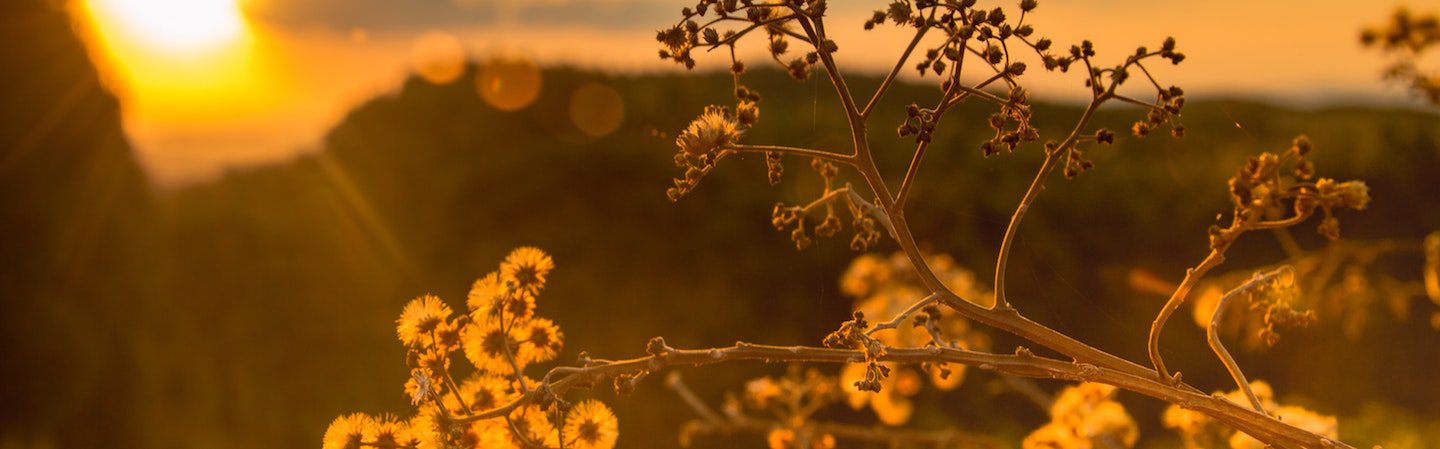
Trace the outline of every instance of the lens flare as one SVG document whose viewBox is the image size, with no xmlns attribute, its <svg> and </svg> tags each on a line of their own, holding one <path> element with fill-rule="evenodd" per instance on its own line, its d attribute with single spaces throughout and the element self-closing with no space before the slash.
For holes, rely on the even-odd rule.
<svg viewBox="0 0 1440 449">
<path fill-rule="evenodd" d="M 571 120 L 577 129 L 592 137 L 602 137 L 615 131 L 623 121 L 624 115 L 624 102 L 620 95 L 611 87 L 597 83 L 589 83 L 580 87 L 572 94 L 569 111 Z"/>
<path fill-rule="evenodd" d="M 411 55 L 412 66 L 416 73 L 424 79 L 434 84 L 447 84 L 457 79 L 463 74 L 466 55 L 465 47 L 454 35 L 443 32 L 429 32 L 418 38 L 412 48 Z"/>
<path fill-rule="evenodd" d="M 485 63 L 476 79 L 476 87 L 483 99 L 492 106 L 503 111 L 514 111 L 525 108 L 535 101 L 542 87 L 541 73 L 535 64 L 525 59 L 514 59 L 496 58 Z"/>
</svg>

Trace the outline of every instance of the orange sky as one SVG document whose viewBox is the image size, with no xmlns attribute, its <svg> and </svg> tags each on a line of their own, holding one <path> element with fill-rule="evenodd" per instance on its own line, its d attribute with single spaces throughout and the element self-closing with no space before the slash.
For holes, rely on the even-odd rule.
<svg viewBox="0 0 1440 449">
<path fill-rule="evenodd" d="M 437 21 L 420 15 L 392 26 L 371 20 L 348 28 L 343 21 L 272 21 L 257 13 L 266 0 L 114 0 L 76 0 L 90 45 L 123 105 L 125 126 L 143 164 L 158 185 L 169 186 L 210 179 L 227 168 L 271 162 L 315 149 L 323 133 L 346 112 L 366 99 L 392 91 L 419 64 L 449 55 L 527 55 L 539 64 L 566 64 L 611 71 L 676 71 L 675 65 L 655 58 L 654 31 L 666 21 L 615 20 L 613 13 L 592 24 L 580 19 L 539 20 L 525 14 L 527 8 L 588 8 L 601 13 L 621 8 L 649 7 L 678 10 L 681 3 L 659 0 L 449 0 L 464 8 L 488 8 L 473 25 L 460 20 Z M 1157 45 L 1166 35 L 1175 35 L 1188 59 L 1180 67 L 1161 69 L 1157 75 L 1195 97 L 1238 95 L 1304 105 L 1350 102 L 1411 104 L 1402 90 L 1378 81 L 1382 57 L 1358 48 L 1357 33 L 1364 25 L 1382 22 L 1399 3 L 1328 0 L 1186 0 L 1086 2 L 1047 0 L 1028 21 L 1059 44 L 1090 37 L 1104 56 L 1121 56 L 1139 44 Z M 838 43 L 841 68 L 878 72 L 890 66 L 906 36 L 893 26 L 866 33 L 858 26 L 880 2 L 833 1 L 829 23 Z M 165 24 L 198 22 L 185 15 L 221 14 L 195 6 L 203 3 L 235 8 L 239 32 L 228 32 L 223 17 L 206 26 L 171 30 Z M 1045 74 L 1029 77 L 1040 98 L 1074 99 L 1073 78 Z M 115 11 L 157 3 L 186 4 L 171 16 L 125 18 Z M 324 17 L 325 8 L 345 9 L 347 2 L 313 1 L 312 13 Z M 724 61 L 701 59 L 701 67 L 724 68 Z"/>
</svg>

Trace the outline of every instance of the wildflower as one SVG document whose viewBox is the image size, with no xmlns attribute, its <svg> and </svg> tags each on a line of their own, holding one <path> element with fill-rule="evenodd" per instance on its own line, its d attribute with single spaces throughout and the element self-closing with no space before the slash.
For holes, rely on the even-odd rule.
<svg viewBox="0 0 1440 449">
<path fill-rule="evenodd" d="M 1331 416 L 1324 416 L 1301 407 L 1289 406 L 1283 406 L 1270 412 L 1281 421 L 1307 431 L 1333 439 L 1338 437 L 1338 427 L 1336 418 Z M 1234 432 L 1229 441 L 1230 449 L 1263 449 L 1269 446 L 1242 432 Z"/>
<path fill-rule="evenodd" d="M 363 414 L 352 414 L 338 417 L 331 423 L 324 435 L 322 449 L 360 449 L 364 434 L 374 423 L 372 418 Z"/>
<path fill-rule="evenodd" d="M 914 406 L 909 397 L 917 394 L 920 386 L 919 376 L 909 369 L 900 369 L 892 362 L 881 362 L 882 371 L 889 371 L 891 375 L 881 378 L 878 392 L 863 391 L 856 385 L 865 379 L 867 372 L 867 364 L 848 364 L 840 374 L 841 385 L 846 397 L 847 404 L 852 408 L 858 410 L 868 405 L 883 424 L 893 426 L 903 425 L 908 421 L 914 410 Z"/>
<path fill-rule="evenodd" d="M 518 394 L 512 392 L 506 379 L 495 375 L 477 373 L 461 383 L 458 393 L 472 412 L 483 412 L 503 406 L 518 398 Z M 452 396 L 445 396 L 447 408 L 454 410 L 462 409 Z"/>
<path fill-rule="evenodd" d="M 1316 183 L 1316 187 L 1319 192 L 1319 200 L 1322 204 L 1335 207 L 1342 207 L 1361 211 L 1367 207 L 1370 199 L 1368 186 L 1362 181 L 1350 181 L 1340 182 L 1327 178 L 1321 178 Z"/>
<path fill-rule="evenodd" d="M 365 444 L 374 446 L 405 445 L 412 440 L 407 422 L 400 421 L 392 415 L 383 415 L 377 419 L 373 420 L 371 425 L 366 427 L 363 433 Z"/>
<path fill-rule="evenodd" d="M 477 444 L 469 447 L 489 449 L 520 449 L 526 447 L 525 443 L 519 440 L 513 431 L 508 426 L 506 420 L 496 418 L 473 423 L 470 427 L 470 432 L 476 436 Z"/>
<path fill-rule="evenodd" d="M 533 362 L 545 362 L 553 359 L 563 347 L 563 332 L 550 320 L 542 318 L 537 318 L 524 324 L 529 328 L 525 331 L 526 337 L 521 342 L 520 350 L 526 360 Z"/>
<path fill-rule="evenodd" d="M 924 368 L 932 384 L 942 391 L 949 391 L 958 388 L 965 378 L 966 366 L 961 364 L 943 363 L 930 364 Z M 964 348 L 965 344 L 960 346 Z"/>
<path fill-rule="evenodd" d="M 567 439 L 571 439 L 568 446 L 575 449 L 610 449 L 614 447 L 618 436 L 618 422 L 614 414 L 607 405 L 595 400 L 585 400 L 574 407 L 566 416 L 564 430 L 564 434 Z"/>
<path fill-rule="evenodd" d="M 511 374 L 516 368 L 523 369 L 527 360 L 515 356 L 519 352 L 520 342 L 525 339 L 514 326 L 501 326 L 501 322 L 468 326 L 462 337 L 462 345 L 467 359 L 476 367 L 487 372 L 499 374 Z"/>
<path fill-rule="evenodd" d="M 1262 443 L 1215 420 L 1201 413 L 1184 409 L 1176 405 L 1172 405 L 1164 411 L 1162 422 L 1165 427 L 1175 429 L 1181 436 L 1187 447 L 1192 449 L 1228 446 L 1233 449 L 1256 449 L 1266 447 Z M 1334 417 L 1322 415 L 1300 407 L 1281 405 L 1274 400 L 1273 390 L 1267 382 L 1257 380 L 1251 382 L 1251 389 L 1265 410 L 1285 422 L 1300 428 L 1332 439 L 1337 437 L 1337 423 Z M 1216 391 L 1214 395 L 1249 408 L 1250 401 L 1243 391 L 1238 389 L 1227 393 Z"/>
<path fill-rule="evenodd" d="M 523 290 L 512 290 L 502 276 L 502 272 L 492 272 L 478 279 L 472 286 L 467 298 L 467 305 L 471 310 L 472 318 L 478 323 L 483 324 L 502 315 L 519 320 L 527 320 L 532 317 L 535 306 L 534 297 L 530 292 Z"/>
<path fill-rule="evenodd" d="M 688 127 L 677 137 L 676 143 L 680 150 L 692 156 L 699 156 L 712 153 L 726 145 L 737 141 L 741 134 L 738 123 L 729 117 L 723 107 L 710 106 L 706 108 L 705 112 L 690 123 Z"/>
<path fill-rule="evenodd" d="M 453 351 L 459 347 L 461 343 L 461 330 L 463 326 L 459 325 L 455 320 L 443 322 L 434 329 L 434 343 L 437 349 L 446 353 Z"/>
<path fill-rule="evenodd" d="M 871 291 L 889 282 L 892 273 L 890 268 L 879 255 L 865 254 L 854 259 L 841 277 L 841 292 L 849 296 L 856 297 L 864 297 L 869 295 Z"/>
<path fill-rule="evenodd" d="M 397 335 L 403 343 L 413 346 L 420 345 L 425 337 L 430 337 L 432 332 L 436 330 L 452 312 L 448 305 L 434 295 L 424 295 L 409 302 L 404 308 L 400 317 L 397 321 Z"/>
<path fill-rule="evenodd" d="M 1138 426 L 1121 404 L 1113 400 L 1116 390 L 1113 386 L 1087 382 L 1064 389 L 1050 408 L 1051 422 L 1037 430 L 1027 437 L 1024 443 L 1026 449 L 1051 447 L 1062 448 L 1081 448 L 1104 447 L 1111 443 L 1127 448 L 1133 447 L 1138 439 Z"/>
<path fill-rule="evenodd" d="M 516 249 L 509 254 L 501 265 L 501 275 L 516 282 L 519 289 L 535 294 L 544 287 L 546 276 L 555 266 L 550 256 L 540 249 L 533 247 L 522 247 Z"/>
<path fill-rule="evenodd" d="M 411 432 L 411 438 L 419 449 L 438 449 L 450 446 L 446 441 L 450 433 L 448 426 L 443 424 L 446 420 L 445 416 L 436 408 L 432 405 L 419 410 L 416 415 L 409 420 L 408 426 Z"/>
<path fill-rule="evenodd" d="M 793 444 L 795 437 L 795 433 L 792 429 L 780 428 L 775 428 L 768 433 L 766 438 L 767 444 L 770 449 L 787 449 Z"/>
<path fill-rule="evenodd" d="M 1022 449 L 1075 449 L 1086 447 L 1086 442 L 1075 436 L 1071 429 L 1061 423 L 1048 423 L 1032 432 L 1023 439 Z"/>
<path fill-rule="evenodd" d="M 511 431 L 505 432 L 507 443 L 514 447 L 520 448 L 531 447 L 538 443 L 546 447 L 574 447 L 559 445 L 558 430 L 550 421 L 546 413 L 533 403 L 519 408 L 510 415 L 510 422 L 513 427 Z"/>
<path fill-rule="evenodd" d="M 769 407 L 773 401 L 781 397 L 784 392 L 780 384 L 770 377 L 762 377 L 748 381 L 745 385 L 744 399 L 751 406 L 758 409 L 764 409 Z"/>
<path fill-rule="evenodd" d="M 736 117 L 738 122 L 741 126 L 748 127 L 754 126 L 758 121 L 760 110 L 754 101 L 740 101 L 737 106 L 736 111 Z"/>
<path fill-rule="evenodd" d="M 417 405 L 421 404 L 434 390 L 434 386 L 430 378 L 423 369 L 415 369 L 405 385 L 405 391 L 407 395 L 411 397 L 411 403 Z"/>
</svg>

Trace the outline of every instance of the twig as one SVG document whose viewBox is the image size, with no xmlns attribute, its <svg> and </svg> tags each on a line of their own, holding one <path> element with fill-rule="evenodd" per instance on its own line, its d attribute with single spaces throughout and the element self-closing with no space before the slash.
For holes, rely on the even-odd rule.
<svg viewBox="0 0 1440 449">
<path fill-rule="evenodd" d="M 912 304 L 905 310 L 888 321 L 878 324 L 868 330 L 865 335 L 873 335 L 878 331 L 895 328 L 905 320 L 917 312 L 937 301 L 941 296 L 938 294 L 932 294 Z"/>
<path fill-rule="evenodd" d="M 1280 276 L 1289 275 L 1293 276 L 1294 270 L 1289 264 L 1268 272 L 1258 272 L 1247 282 L 1224 294 L 1219 301 L 1213 314 L 1211 322 L 1207 330 L 1207 337 L 1210 346 L 1220 359 L 1241 390 L 1245 393 L 1256 411 L 1265 414 L 1263 406 L 1252 390 L 1242 371 L 1223 344 L 1219 335 L 1219 327 L 1226 307 L 1231 299 L 1242 294 L 1246 294 L 1258 287 Z"/>
<path fill-rule="evenodd" d="M 722 148 L 722 151 L 749 152 L 772 152 L 824 159 L 848 165 L 853 165 L 854 161 L 853 156 L 836 153 L 822 150 L 773 145 L 753 145 L 747 144 L 741 145 L 737 144 L 728 146 Z"/>
<path fill-rule="evenodd" d="M 868 119 L 875 106 L 877 105 L 893 82 L 915 48 L 929 29 L 930 27 L 926 26 L 918 29 L 915 35 L 892 69 L 883 80 L 870 100 L 862 110 L 860 114 L 861 118 Z"/>
<path fill-rule="evenodd" d="M 1339 449 L 1355 449 L 1348 445 L 1295 427 L 1226 400 L 1195 391 L 1177 388 L 1152 376 L 1139 376 L 1108 368 L 1084 363 L 1074 363 L 1038 356 L 1027 352 L 1005 355 L 952 348 L 927 347 L 919 348 L 885 347 L 875 361 L 905 364 L 936 363 L 958 363 L 996 372 L 1026 377 L 1096 382 L 1112 385 L 1169 402 L 1206 414 L 1227 425 L 1281 448 L 1302 448 L 1331 447 Z M 597 384 L 601 380 L 619 375 L 658 371 L 668 366 L 696 366 L 738 361 L 834 363 L 859 363 L 866 360 L 867 351 L 813 347 L 760 345 L 741 342 L 729 347 L 701 349 L 678 349 L 665 346 L 656 354 L 639 358 L 600 363 L 582 367 L 564 367 L 552 369 L 533 389 L 508 404 L 482 412 L 454 418 L 456 422 L 471 422 L 505 416 L 524 405 L 536 402 L 546 395 L 562 395 L 572 388 Z"/>
<path fill-rule="evenodd" d="M 676 393 L 679 397 L 707 422 L 716 423 L 720 423 L 725 420 L 717 414 L 696 395 L 683 381 L 681 374 L 677 371 L 672 371 L 666 378 L 666 386 Z"/>
</svg>

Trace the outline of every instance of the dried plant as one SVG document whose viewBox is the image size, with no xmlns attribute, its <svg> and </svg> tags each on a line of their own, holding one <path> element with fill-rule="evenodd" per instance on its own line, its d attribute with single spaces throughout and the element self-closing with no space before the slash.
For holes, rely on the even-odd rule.
<svg viewBox="0 0 1440 449">
<path fill-rule="evenodd" d="M 859 256 L 841 283 L 856 300 L 855 313 L 817 346 L 777 346 L 740 342 L 728 347 L 680 349 L 655 336 L 641 357 L 619 360 L 596 359 L 582 354 L 577 364 L 552 368 L 538 380 L 523 376 L 526 365 L 549 360 L 559 348 L 561 333 L 551 322 L 534 317 L 534 300 L 553 264 L 539 250 L 518 249 L 497 272 L 479 279 L 467 303 L 470 313 L 452 319 L 449 307 L 430 296 L 408 304 L 398 329 L 414 374 L 406 388 L 420 410 L 410 421 L 349 415 L 336 420 L 324 439 L 326 449 L 370 447 L 614 447 L 617 429 L 614 415 L 600 402 L 569 403 L 565 397 L 574 388 L 611 383 L 620 394 L 632 391 L 637 383 L 672 366 L 702 366 L 743 360 L 802 364 L 844 364 L 838 376 L 796 365 L 785 377 L 753 380 L 717 414 L 673 375 L 667 384 L 701 416 L 681 431 L 682 442 L 713 433 L 763 432 L 772 447 L 825 449 L 844 439 L 935 447 L 987 445 L 989 439 L 959 430 L 925 431 L 903 428 L 910 414 L 908 398 L 924 386 L 953 389 L 973 367 L 1011 378 L 1057 379 L 1079 383 L 1052 398 L 1016 382 L 1052 419 L 1025 439 L 1025 448 L 1129 448 L 1138 440 L 1134 419 L 1114 398 L 1122 390 L 1173 403 L 1164 420 L 1194 446 L 1209 441 L 1234 447 L 1351 448 L 1336 439 L 1335 419 L 1274 403 L 1269 386 L 1248 382 L 1216 334 L 1227 300 L 1246 297 L 1264 317 L 1266 340 L 1281 326 L 1306 324 L 1312 315 L 1291 309 L 1296 287 L 1290 267 L 1266 271 L 1222 297 L 1212 320 L 1211 345 L 1240 388 L 1236 395 L 1206 394 L 1167 369 L 1160 352 L 1160 334 L 1168 318 L 1248 231 L 1291 228 L 1319 214 L 1319 233 L 1338 239 L 1337 211 L 1365 209 L 1370 197 L 1364 183 L 1315 176 L 1310 142 L 1302 136 L 1287 149 L 1250 158 L 1228 182 L 1232 211 L 1209 232 L 1210 251 L 1176 287 L 1152 324 L 1147 344 L 1153 369 L 1115 356 L 1025 317 L 1006 293 L 1007 263 L 1021 222 L 1056 170 L 1073 179 L 1093 166 L 1083 151 L 1114 142 L 1117 133 L 1091 125 L 1097 109 L 1112 103 L 1136 107 L 1141 114 L 1129 132 L 1139 139 L 1164 128 L 1182 138 L 1183 89 L 1162 84 L 1151 73 L 1152 64 L 1183 62 L 1174 39 L 1105 59 L 1088 40 L 1061 50 L 1025 20 L 1038 6 L 1035 0 L 1021 0 L 1017 8 L 979 8 L 974 0 L 896 0 L 864 22 L 863 27 L 896 26 L 914 33 L 874 93 L 857 99 L 835 61 L 843 48 L 827 33 L 826 0 L 703 0 L 682 10 L 680 22 L 659 31 L 660 56 L 691 69 L 697 52 L 719 50 L 729 55 L 735 104 L 707 106 L 677 137 L 674 161 L 683 172 L 665 194 L 679 201 L 724 161 L 753 153 L 763 155 L 770 183 L 781 181 L 787 157 L 805 159 L 824 183 L 810 203 L 774 206 L 772 224 L 803 250 L 848 228 L 855 251 L 874 249 L 887 234 L 901 249 L 895 257 Z M 987 121 L 994 133 L 976 146 L 986 156 L 1017 151 L 1043 151 L 1044 158 L 1015 209 L 1000 244 L 992 287 L 986 288 L 946 257 L 923 253 L 907 221 L 907 201 L 924 157 L 947 113 L 964 100 L 992 105 Z M 761 124 L 761 95 L 742 82 L 747 65 L 737 57 L 736 44 L 749 36 L 764 39 L 771 58 L 797 80 L 823 73 L 834 89 L 850 131 L 851 148 L 840 150 L 748 143 L 745 134 Z M 886 181 L 872 154 L 871 115 L 906 66 L 940 79 L 936 97 L 908 106 L 896 134 L 914 144 L 913 156 L 897 187 Z M 1082 113 L 1065 133 L 1048 140 L 1034 124 L 1026 82 L 1034 72 L 1023 60 L 1037 61 L 1045 72 L 1074 75 L 1090 97 Z M 815 420 L 817 410 L 840 402 L 872 410 L 884 427 L 854 427 Z M 1022 346 L 1007 354 L 990 352 L 991 341 L 977 326 L 1012 334 L 1064 357 L 1042 356 Z M 458 384 L 451 375 L 451 354 L 461 350 L 477 374 Z M 842 174 L 858 176 L 860 184 L 840 183 Z"/>
<path fill-rule="evenodd" d="M 1363 30 L 1360 37 L 1363 45 L 1377 49 L 1391 57 L 1392 61 L 1385 67 L 1384 78 L 1405 85 L 1434 105 L 1440 105 L 1440 72 L 1427 71 L 1422 68 L 1421 60 L 1429 49 L 1440 47 L 1440 18 L 1434 14 L 1422 15 L 1412 15 L 1410 11 L 1402 8 L 1395 12 L 1388 23 Z"/>
</svg>

